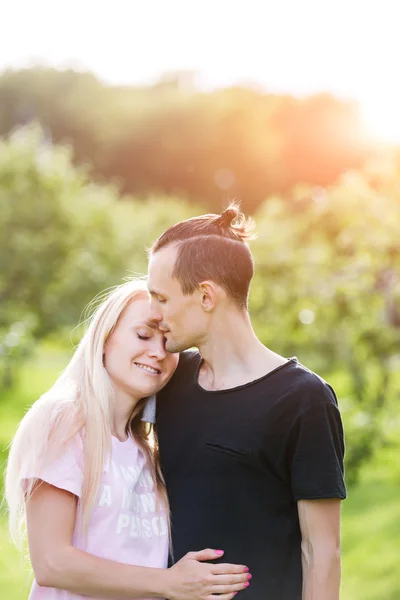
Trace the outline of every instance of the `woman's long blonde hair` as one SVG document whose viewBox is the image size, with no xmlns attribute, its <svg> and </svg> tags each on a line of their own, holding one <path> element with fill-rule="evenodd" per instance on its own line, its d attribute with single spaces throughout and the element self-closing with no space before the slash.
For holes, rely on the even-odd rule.
<svg viewBox="0 0 400 600">
<path fill-rule="evenodd" d="M 38 483 L 38 479 L 26 478 L 26 486 L 22 488 L 21 479 L 31 473 L 37 474 L 59 456 L 76 435 L 80 435 L 83 443 L 83 484 L 79 506 L 80 520 L 86 533 L 91 514 L 100 486 L 105 461 L 111 450 L 111 434 L 113 389 L 108 374 L 103 365 L 103 354 L 105 342 L 113 331 L 121 314 L 128 305 L 140 297 L 147 296 L 146 282 L 142 279 L 131 279 L 96 298 L 88 307 L 97 307 L 85 323 L 87 329 L 70 362 L 50 390 L 34 403 L 22 420 L 12 441 L 9 454 L 5 480 L 6 501 L 8 505 L 10 533 L 17 546 L 24 539 L 26 530 L 25 503 Z M 143 410 L 146 399 L 141 399 L 135 407 L 127 427 L 147 457 L 158 499 L 165 508 L 169 517 L 169 506 L 164 482 L 158 460 L 157 444 L 149 438 L 151 426 L 141 420 Z"/>
</svg>

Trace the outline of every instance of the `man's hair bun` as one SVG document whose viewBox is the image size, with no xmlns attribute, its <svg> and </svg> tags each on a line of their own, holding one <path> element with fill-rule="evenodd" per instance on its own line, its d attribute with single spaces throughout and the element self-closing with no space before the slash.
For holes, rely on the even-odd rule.
<svg viewBox="0 0 400 600">
<path fill-rule="evenodd" d="M 221 235 L 242 241 L 247 241 L 255 238 L 256 236 L 254 232 L 255 224 L 253 217 L 246 217 L 241 211 L 238 203 L 232 202 L 216 219 L 214 223 L 219 228 Z"/>
<path fill-rule="evenodd" d="M 218 219 L 218 225 L 219 225 L 224 228 L 228 228 L 228 230 L 231 226 L 233 221 L 238 217 L 239 211 L 237 207 L 230 206 L 222 212 L 222 213 Z"/>
</svg>

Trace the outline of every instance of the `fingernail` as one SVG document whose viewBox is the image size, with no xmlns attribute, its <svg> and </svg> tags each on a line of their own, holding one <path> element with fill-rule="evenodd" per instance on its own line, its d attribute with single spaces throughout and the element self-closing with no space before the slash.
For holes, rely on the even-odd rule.
<svg viewBox="0 0 400 600">
<path fill-rule="evenodd" d="M 247 577 L 249 581 L 252 577 L 252 574 L 249 573 Z"/>
<path fill-rule="evenodd" d="M 215 550 L 215 552 L 219 555 L 221 555 L 225 552 L 222 550 Z"/>
<path fill-rule="evenodd" d="M 249 568 L 247 566 L 244 568 L 244 572 L 249 572 Z"/>
<path fill-rule="evenodd" d="M 247 581 L 244 585 L 245 588 L 249 587 L 250 583 L 248 582 Z"/>
</svg>

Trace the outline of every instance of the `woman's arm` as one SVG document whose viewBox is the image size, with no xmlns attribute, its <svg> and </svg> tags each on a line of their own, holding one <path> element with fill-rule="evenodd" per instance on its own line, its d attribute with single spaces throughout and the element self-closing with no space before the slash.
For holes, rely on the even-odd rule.
<svg viewBox="0 0 400 600">
<path fill-rule="evenodd" d="M 26 505 L 28 537 L 31 561 L 37 583 L 41 586 L 63 589 L 79 594 L 95 597 L 118 599 L 153 597 L 168 598 L 172 600 L 210 600 L 212 594 L 220 593 L 219 600 L 231 600 L 237 592 L 244 588 L 248 579 L 247 569 L 244 565 L 204 564 L 198 561 L 216 559 L 220 556 L 215 550 L 206 550 L 196 553 L 189 553 L 170 569 L 162 569 L 132 566 L 97 557 L 73 547 L 72 540 L 76 517 L 76 497 L 69 492 L 42 482 L 37 487 L 28 501 Z"/>
</svg>

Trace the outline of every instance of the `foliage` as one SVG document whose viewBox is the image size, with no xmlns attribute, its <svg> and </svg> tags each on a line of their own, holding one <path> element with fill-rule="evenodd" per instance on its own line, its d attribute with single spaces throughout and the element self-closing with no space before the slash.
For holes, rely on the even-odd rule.
<svg viewBox="0 0 400 600">
<path fill-rule="evenodd" d="M 298 182 L 322 185 L 330 184 L 346 169 L 361 166 L 371 151 L 355 105 L 327 95 L 318 95 L 303 99 L 280 95 L 267 94 L 255 89 L 237 88 L 223 89 L 207 93 L 198 91 L 186 72 L 166 77 L 153 86 L 117 88 L 103 85 L 92 74 L 38 68 L 4 72 L 0 77 L 0 135 L 36 118 L 54 142 L 67 142 L 72 145 L 77 163 L 89 163 L 97 179 L 116 180 L 123 192 L 143 197 L 153 193 L 179 195 L 217 210 L 232 197 L 242 200 L 245 209 L 252 212 L 269 194 L 285 192 Z"/>
<path fill-rule="evenodd" d="M 8 140 L 0 141 L 0 363 L 3 385 L 11 385 L 13 368 L 30 350 L 34 339 L 39 339 L 64 324 L 76 320 L 83 305 L 96 293 L 112 281 L 117 282 L 123 273 L 117 239 L 116 225 L 111 217 L 111 204 L 114 200 L 114 192 L 109 188 L 100 188 L 89 182 L 83 171 L 76 170 L 71 163 L 70 153 L 64 148 L 54 148 L 37 127 L 16 131 Z"/>
</svg>

